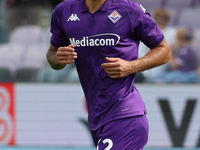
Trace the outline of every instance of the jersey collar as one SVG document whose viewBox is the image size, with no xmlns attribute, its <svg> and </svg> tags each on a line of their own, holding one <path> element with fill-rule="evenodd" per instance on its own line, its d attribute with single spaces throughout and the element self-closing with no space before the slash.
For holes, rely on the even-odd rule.
<svg viewBox="0 0 200 150">
<path fill-rule="evenodd" d="M 111 0 L 106 0 L 106 2 L 104 4 L 98 11 L 104 11 L 105 12 L 109 10 L 110 6 Z M 85 4 L 85 0 L 82 0 L 82 2 L 81 6 L 82 4 L 81 8 L 81 12 L 85 12 L 89 11 Z"/>
</svg>

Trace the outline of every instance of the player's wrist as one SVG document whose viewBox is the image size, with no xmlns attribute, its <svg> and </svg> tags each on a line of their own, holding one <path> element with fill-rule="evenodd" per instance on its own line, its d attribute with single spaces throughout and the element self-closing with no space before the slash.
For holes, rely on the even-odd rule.
<svg viewBox="0 0 200 150">
<path fill-rule="evenodd" d="M 133 60 L 132 62 L 131 60 L 131 65 L 130 74 L 132 74 L 136 73 L 140 71 L 138 67 L 139 63 L 139 60 Z"/>
<path fill-rule="evenodd" d="M 57 58 L 56 54 L 52 56 L 50 61 L 49 62 L 51 66 L 54 70 L 59 70 L 63 69 L 66 65 L 67 64 L 63 64 L 59 63 L 59 62 Z"/>
</svg>

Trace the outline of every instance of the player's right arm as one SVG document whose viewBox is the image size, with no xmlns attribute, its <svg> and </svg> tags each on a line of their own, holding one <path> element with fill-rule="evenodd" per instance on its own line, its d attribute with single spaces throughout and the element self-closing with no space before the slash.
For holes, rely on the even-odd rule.
<svg viewBox="0 0 200 150">
<path fill-rule="evenodd" d="M 74 45 L 71 45 L 63 47 L 58 47 L 60 48 L 55 47 L 52 45 L 50 45 L 49 50 L 47 52 L 46 56 L 49 63 L 52 68 L 56 70 L 60 70 L 64 68 L 67 64 L 73 63 L 74 61 L 77 57 L 77 53 L 75 52 Z"/>
</svg>

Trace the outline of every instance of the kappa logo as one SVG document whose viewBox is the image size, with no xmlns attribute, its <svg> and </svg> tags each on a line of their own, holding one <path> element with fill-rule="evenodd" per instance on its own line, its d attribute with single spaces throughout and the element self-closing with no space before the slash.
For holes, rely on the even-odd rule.
<svg viewBox="0 0 200 150">
<path fill-rule="evenodd" d="M 122 17 L 116 10 L 112 12 L 108 17 L 113 23 L 115 23 Z"/>
<path fill-rule="evenodd" d="M 78 14 L 71 14 L 71 15 L 67 21 L 76 21 L 76 20 L 80 21 L 80 20 L 77 15 Z"/>
</svg>

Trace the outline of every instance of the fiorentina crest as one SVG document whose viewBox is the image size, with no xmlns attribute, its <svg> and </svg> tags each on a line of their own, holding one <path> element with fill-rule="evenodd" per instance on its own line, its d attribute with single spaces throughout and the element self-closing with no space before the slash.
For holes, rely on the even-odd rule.
<svg viewBox="0 0 200 150">
<path fill-rule="evenodd" d="M 122 16 L 115 10 L 107 17 L 114 23 L 116 23 Z"/>
</svg>

